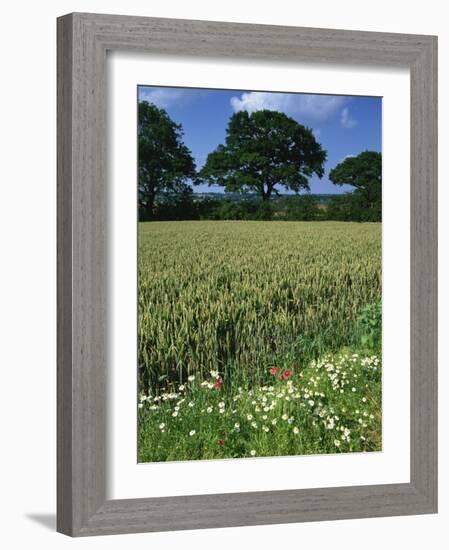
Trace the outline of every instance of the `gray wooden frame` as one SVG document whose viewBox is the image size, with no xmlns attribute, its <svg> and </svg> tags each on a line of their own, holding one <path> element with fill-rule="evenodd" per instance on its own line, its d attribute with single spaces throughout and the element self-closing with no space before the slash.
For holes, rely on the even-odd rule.
<svg viewBox="0 0 449 550">
<path fill-rule="evenodd" d="M 58 18 L 58 410 L 58 444 L 57 531 L 74 536 L 250 525 L 431 513 L 437 511 L 437 37 L 428 36 L 195 21 L 75 13 Z M 106 380 L 108 360 L 106 351 L 107 301 L 107 258 L 106 107 L 105 55 L 108 50 L 122 50 L 179 55 L 397 66 L 408 67 L 411 72 L 411 451 L 411 483 L 363 486 L 119 500 L 106 500 Z"/>
</svg>

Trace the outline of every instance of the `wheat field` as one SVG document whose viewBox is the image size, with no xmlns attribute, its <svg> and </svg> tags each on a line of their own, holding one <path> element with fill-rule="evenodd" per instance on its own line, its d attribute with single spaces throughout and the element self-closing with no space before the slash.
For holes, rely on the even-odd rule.
<svg viewBox="0 0 449 550">
<path fill-rule="evenodd" d="M 138 354 L 140 387 L 143 391 L 156 390 L 160 384 L 174 383 L 182 384 L 190 374 L 204 378 L 210 370 L 216 370 L 239 384 L 245 381 L 257 385 L 268 366 L 275 364 L 285 367 L 318 358 L 321 354 L 354 344 L 357 317 L 364 306 L 381 300 L 381 223 L 313 222 L 183 221 L 139 223 L 139 349 Z"/>
</svg>

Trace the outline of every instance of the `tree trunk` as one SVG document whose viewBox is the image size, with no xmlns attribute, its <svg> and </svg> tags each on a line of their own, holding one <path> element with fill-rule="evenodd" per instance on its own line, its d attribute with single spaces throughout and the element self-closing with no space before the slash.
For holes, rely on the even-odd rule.
<svg viewBox="0 0 449 550">
<path fill-rule="evenodd" d="M 272 190 L 271 188 L 267 186 L 267 190 L 265 192 L 265 186 L 263 186 L 262 193 L 262 200 L 265 201 L 269 200 L 271 196 Z"/>
<path fill-rule="evenodd" d="M 147 200 L 144 209 L 144 213 L 145 221 L 148 221 L 153 219 L 154 215 L 154 196 L 149 196 L 151 197 L 147 197 Z"/>
</svg>

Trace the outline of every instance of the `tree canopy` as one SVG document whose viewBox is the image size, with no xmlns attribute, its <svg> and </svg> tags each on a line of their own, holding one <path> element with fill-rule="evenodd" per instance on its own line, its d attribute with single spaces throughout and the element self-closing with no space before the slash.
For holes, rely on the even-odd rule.
<svg viewBox="0 0 449 550">
<path fill-rule="evenodd" d="M 196 167 L 190 151 L 182 141 L 183 135 L 181 125 L 175 123 L 165 111 L 146 101 L 140 101 L 138 108 L 138 153 L 139 157 L 138 182 L 139 206 L 143 212 L 146 219 L 152 219 L 155 200 L 158 193 L 164 192 L 185 193 L 189 187 L 187 183 L 189 179 L 196 183 Z"/>
<path fill-rule="evenodd" d="M 362 206 L 368 208 L 373 208 L 380 207 L 381 201 L 382 173 L 382 158 L 381 153 L 372 151 L 365 151 L 354 157 L 348 157 L 329 172 L 329 178 L 335 185 L 351 184 L 355 189 L 354 193 L 362 202 Z"/>
<path fill-rule="evenodd" d="M 206 163 L 200 172 L 200 177 L 211 185 L 217 184 L 225 187 L 227 192 L 244 191 L 252 191 L 258 193 L 263 200 L 269 199 L 273 193 L 278 194 L 277 186 L 282 186 L 298 193 L 301 189 L 309 190 L 309 178 L 314 174 L 321 178 L 324 172 L 324 164 L 327 155 L 315 138 L 311 129 L 305 127 L 283 113 L 267 110 L 260 110 L 250 114 L 246 111 L 236 112 L 230 119 L 228 124 L 225 143 L 218 146 L 216 150 L 208 155 Z"/>
</svg>

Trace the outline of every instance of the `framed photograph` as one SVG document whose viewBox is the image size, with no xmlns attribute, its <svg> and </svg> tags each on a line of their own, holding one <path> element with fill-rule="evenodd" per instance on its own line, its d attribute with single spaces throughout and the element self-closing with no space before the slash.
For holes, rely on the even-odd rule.
<svg viewBox="0 0 449 550">
<path fill-rule="evenodd" d="M 426 36 L 74 13 L 58 20 L 58 531 L 73 536 L 220 527 L 430 513 L 437 512 L 437 38 Z"/>
</svg>

